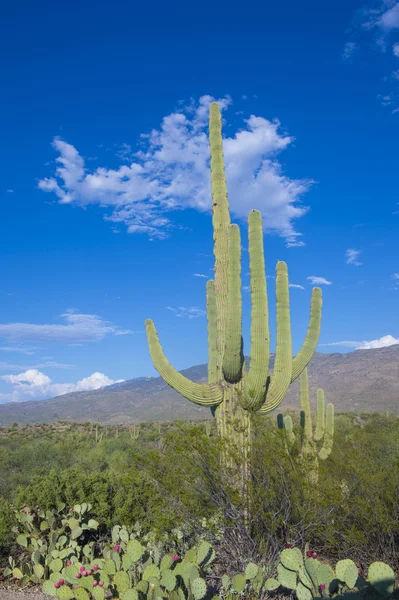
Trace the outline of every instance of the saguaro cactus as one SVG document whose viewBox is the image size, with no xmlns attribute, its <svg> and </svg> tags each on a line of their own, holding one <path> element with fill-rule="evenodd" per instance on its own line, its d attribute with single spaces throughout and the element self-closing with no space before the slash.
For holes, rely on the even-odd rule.
<svg viewBox="0 0 399 600">
<path fill-rule="evenodd" d="M 323 389 L 317 389 L 316 420 L 315 429 L 313 433 L 312 418 L 309 393 L 308 373 L 306 367 L 300 375 L 300 422 L 301 428 L 300 451 L 300 458 L 307 466 L 311 483 L 317 482 L 318 478 L 318 474 L 319 460 L 326 460 L 330 455 L 333 447 L 334 429 L 334 405 L 330 402 L 325 408 L 325 400 Z M 277 417 L 277 424 L 279 428 L 286 430 L 286 437 L 287 449 L 291 449 L 296 439 L 294 433 L 292 420 L 289 414 L 283 417 L 280 413 Z M 318 448 L 317 442 L 323 441 L 322 447 Z"/>
<path fill-rule="evenodd" d="M 211 103 L 209 135 L 210 144 L 214 254 L 215 258 L 214 279 L 206 283 L 206 296 L 208 327 L 208 383 L 193 382 L 177 371 L 168 361 L 161 346 L 153 321 L 149 319 L 145 323 L 149 347 L 154 366 L 166 382 L 184 397 L 196 404 L 210 407 L 216 420 L 218 435 L 234 443 L 242 457 L 242 467 L 239 477 L 242 485 L 246 486 L 249 478 L 249 461 L 251 438 L 251 421 L 254 414 L 264 415 L 275 409 L 282 401 L 292 381 L 297 378 L 310 361 L 318 342 L 320 326 L 322 301 L 320 288 L 313 288 L 312 295 L 309 326 L 303 346 L 295 358 L 292 357 L 288 275 L 286 262 L 278 262 L 276 270 L 277 328 L 274 373 L 269 375 L 270 343 L 267 293 L 264 256 L 262 218 L 259 211 L 253 210 L 249 213 L 248 226 L 250 269 L 251 321 L 250 362 L 248 372 L 244 365 L 242 327 L 241 254 L 240 232 L 238 226 L 230 223 L 230 217 L 223 157 L 220 109 L 218 103 Z M 230 459 L 225 454 L 224 463 L 228 465 Z"/>
</svg>

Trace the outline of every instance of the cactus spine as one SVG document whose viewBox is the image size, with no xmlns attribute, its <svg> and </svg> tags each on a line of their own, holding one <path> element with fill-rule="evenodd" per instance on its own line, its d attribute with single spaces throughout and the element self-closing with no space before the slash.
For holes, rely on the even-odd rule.
<svg viewBox="0 0 399 600">
<path fill-rule="evenodd" d="M 241 455 L 242 465 L 238 472 L 237 486 L 248 490 L 252 418 L 254 414 L 264 415 L 275 409 L 282 401 L 292 381 L 299 376 L 312 357 L 319 338 L 322 299 L 320 288 L 313 288 L 309 324 L 304 344 L 296 357 L 292 359 L 292 351 L 287 264 L 279 261 L 276 268 L 277 329 L 274 373 L 269 376 L 270 340 L 263 240 L 262 218 L 259 211 L 253 210 L 248 215 L 248 230 L 250 266 L 251 322 L 250 363 L 248 372 L 244 365 L 242 330 L 241 262 L 241 240 L 238 226 L 230 223 L 230 217 L 223 156 L 220 107 L 215 101 L 210 107 L 209 138 L 210 144 L 214 254 L 215 259 L 214 280 L 209 280 L 206 285 L 206 296 L 208 327 L 208 383 L 194 383 L 175 369 L 166 358 L 152 320 L 146 319 L 146 330 L 150 353 L 154 366 L 166 382 L 184 397 L 194 403 L 210 407 L 216 421 L 218 435 L 233 443 Z M 227 454 L 222 458 L 226 467 L 234 465 Z"/>
<path fill-rule="evenodd" d="M 300 411 L 301 437 L 300 456 L 302 461 L 306 464 L 309 469 L 309 479 L 312 484 L 318 482 L 318 474 L 319 460 L 326 460 L 330 455 L 333 447 L 334 429 L 334 406 L 331 402 L 325 406 L 325 401 L 324 392 L 321 388 L 317 390 L 316 414 L 316 422 L 315 431 L 313 432 L 312 418 L 309 394 L 308 370 L 305 368 L 300 377 Z M 295 442 L 295 438 L 291 416 L 286 416 L 278 415 L 277 420 L 278 428 L 286 430 L 286 435 L 287 449 L 291 448 Z M 316 442 L 323 441 L 322 448 L 318 449 Z"/>
</svg>

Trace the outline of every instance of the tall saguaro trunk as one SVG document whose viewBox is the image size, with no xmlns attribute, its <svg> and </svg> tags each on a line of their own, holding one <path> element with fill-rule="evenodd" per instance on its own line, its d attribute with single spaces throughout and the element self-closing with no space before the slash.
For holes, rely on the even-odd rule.
<svg viewBox="0 0 399 600">
<path fill-rule="evenodd" d="M 240 456 L 239 467 L 229 482 L 238 490 L 249 506 L 251 474 L 251 461 L 252 420 L 255 414 L 264 415 L 277 408 L 282 401 L 292 381 L 297 378 L 306 367 L 313 355 L 319 338 L 322 300 L 320 288 L 313 288 L 312 293 L 310 319 L 305 340 L 296 358 L 292 357 L 288 272 L 286 262 L 278 262 L 276 269 L 276 348 L 273 374 L 269 375 L 270 343 L 268 305 L 263 240 L 262 216 L 259 211 L 253 210 L 248 215 L 248 244 L 250 264 L 251 320 L 250 362 L 248 372 L 244 364 L 242 329 L 241 250 L 240 227 L 230 223 L 230 217 L 224 163 L 220 107 L 215 101 L 210 106 L 209 139 L 210 143 L 214 253 L 215 260 L 214 279 L 207 282 L 206 289 L 208 328 L 208 383 L 201 384 L 193 382 L 177 371 L 168 361 L 161 346 L 153 321 L 146 319 L 146 330 L 150 352 L 155 368 L 167 383 L 187 399 L 197 404 L 210 407 L 216 420 L 218 435 L 230 443 Z M 220 458 L 226 470 L 232 466 L 232 454 L 225 450 Z"/>
</svg>

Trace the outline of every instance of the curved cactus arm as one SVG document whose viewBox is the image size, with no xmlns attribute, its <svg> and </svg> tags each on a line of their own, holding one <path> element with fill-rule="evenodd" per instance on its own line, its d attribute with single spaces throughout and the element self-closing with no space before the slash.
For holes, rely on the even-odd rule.
<svg viewBox="0 0 399 600">
<path fill-rule="evenodd" d="M 177 371 L 169 362 L 166 357 L 161 346 L 154 323 L 150 318 L 145 321 L 149 349 L 154 366 L 166 383 L 187 399 L 194 403 L 205 406 L 211 406 L 222 403 L 223 397 L 223 392 L 222 387 L 215 383 L 211 384 L 201 384 L 195 383 L 190 380 Z"/>
<path fill-rule="evenodd" d="M 333 447 L 334 429 L 334 406 L 332 403 L 328 403 L 326 411 L 326 424 L 324 437 L 324 441 L 323 445 L 318 454 L 319 458 L 322 460 L 326 460 L 331 453 Z"/>
<path fill-rule="evenodd" d="M 263 239 L 262 217 L 259 211 L 253 210 L 249 213 L 248 222 L 249 252 L 250 260 L 251 319 L 251 326 L 250 363 L 248 373 L 244 381 L 241 402 L 243 407 L 248 410 L 258 410 L 265 401 L 270 349 L 270 342 L 268 318 L 268 310 Z"/>
<path fill-rule="evenodd" d="M 243 357 L 242 328 L 242 306 L 241 283 L 241 243 L 239 227 L 233 223 L 228 229 L 228 285 L 227 308 L 227 321 L 226 340 L 222 366 L 225 379 L 230 383 L 234 383 L 240 380 L 242 376 Z"/>
<path fill-rule="evenodd" d="M 325 405 L 324 392 L 322 389 L 318 389 L 317 392 L 316 417 L 316 426 L 314 436 L 313 438 L 316 442 L 322 440 L 325 432 Z"/>
<path fill-rule="evenodd" d="M 217 367 L 217 341 L 216 318 L 216 300 L 213 280 L 208 280 L 206 284 L 206 302 L 208 326 L 208 383 L 214 383 L 218 380 Z"/>
<path fill-rule="evenodd" d="M 277 332 L 276 350 L 274 366 L 274 373 L 270 378 L 270 383 L 267 389 L 265 404 L 260 408 L 257 414 L 267 414 L 279 406 L 284 398 L 291 382 L 292 368 L 292 347 L 290 317 L 289 288 L 287 266 L 285 262 L 279 261 L 276 268 L 276 326 Z"/>
<path fill-rule="evenodd" d="M 320 333 L 320 329 L 322 306 L 322 293 L 321 289 L 316 287 L 312 291 L 310 314 L 310 318 L 307 333 L 303 344 L 299 352 L 293 360 L 291 381 L 294 381 L 308 365 L 316 349 Z"/>
<path fill-rule="evenodd" d="M 219 104 L 215 102 L 210 104 L 209 123 L 209 132 L 210 154 L 212 201 L 212 217 L 215 261 L 214 268 L 214 284 L 217 314 L 217 369 L 220 376 L 225 345 L 225 335 L 227 320 L 228 270 L 228 227 L 230 223 L 230 216 L 224 164 L 221 115 Z"/>
</svg>

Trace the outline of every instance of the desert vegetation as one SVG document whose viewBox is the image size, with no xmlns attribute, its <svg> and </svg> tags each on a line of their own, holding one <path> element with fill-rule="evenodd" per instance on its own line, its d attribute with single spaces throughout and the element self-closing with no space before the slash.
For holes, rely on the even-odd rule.
<svg viewBox="0 0 399 600">
<path fill-rule="evenodd" d="M 164 354 L 153 321 L 145 321 L 148 341 L 153 364 L 165 381 L 190 402 L 211 408 L 212 419 L 202 423 L 180 422 L 108 426 L 59 422 L 53 425 L 14 426 L 0 430 L 0 543 L 5 576 L 24 584 L 41 584 L 44 592 L 63 600 L 103 600 L 107 595 L 125 600 L 193 600 L 233 598 L 239 595 L 251 598 L 295 595 L 298 600 L 317 598 L 388 598 L 395 595 L 395 576 L 399 560 L 399 467 L 398 416 L 335 413 L 331 397 L 326 408 L 322 389 L 317 391 L 317 415 L 311 415 L 307 369 L 318 342 L 322 308 L 321 289 L 313 289 L 307 333 L 298 355 L 292 357 L 288 272 L 285 262 L 276 264 L 276 347 L 273 373 L 269 372 L 270 336 L 261 214 L 252 210 L 248 217 L 251 294 L 251 331 L 249 368 L 245 367 L 241 318 L 241 240 L 238 225 L 231 224 L 224 170 L 220 111 L 216 102 L 210 106 L 210 136 L 215 275 L 207 284 L 208 348 L 208 383 L 194 383 L 172 367 Z M 275 414 L 292 382 L 299 377 L 300 385 L 299 412 Z"/>
</svg>

